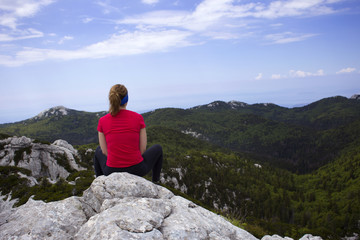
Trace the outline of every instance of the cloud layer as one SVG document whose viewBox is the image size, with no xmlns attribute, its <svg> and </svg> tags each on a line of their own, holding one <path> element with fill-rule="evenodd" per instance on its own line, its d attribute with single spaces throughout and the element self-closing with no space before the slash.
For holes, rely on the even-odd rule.
<svg viewBox="0 0 360 240">
<path fill-rule="evenodd" d="M 325 75 L 323 70 L 321 69 L 317 70 L 319 71 L 313 72 L 308 72 L 300 70 L 291 70 L 287 73 L 289 74 L 280 75 L 282 74 L 272 74 L 271 79 L 276 79 L 293 78 L 302 78 L 316 76 L 323 76 Z"/>
<path fill-rule="evenodd" d="M 17 52 L 14 57 L 2 55 L 0 55 L 0 64 L 8 66 L 18 66 L 32 62 L 48 60 L 69 60 L 90 58 L 91 59 L 140 54 L 161 51 L 165 51 L 170 48 L 175 47 L 184 47 L 191 44 L 186 40 L 189 34 L 185 32 L 174 30 L 167 30 L 165 31 L 129 32 L 118 34 L 114 34 L 110 39 L 100 42 L 75 50 L 60 50 L 48 49 L 26 48 L 22 51 Z M 72 39 L 69 36 L 66 40 Z"/>
<path fill-rule="evenodd" d="M 335 73 L 339 74 L 350 73 L 356 71 L 356 68 L 348 67 L 349 68 L 344 68 L 340 70 L 337 72 Z"/>
<path fill-rule="evenodd" d="M 6 66 L 19 66 L 27 63 L 48 60 L 66 60 L 86 58 L 103 58 L 117 56 L 132 55 L 160 51 L 166 51 L 172 48 L 183 47 L 205 43 L 212 40 L 233 40 L 255 35 L 263 42 L 269 44 L 285 44 L 307 40 L 317 35 L 316 33 L 298 33 L 287 31 L 264 34 L 261 28 L 267 19 L 280 19 L 286 17 L 310 17 L 327 14 L 332 14 L 337 11 L 332 7 L 334 3 L 341 0 L 316 0 L 312 1 L 304 0 L 279 0 L 266 3 L 261 2 L 226 0 L 203 0 L 191 10 L 163 10 L 149 11 L 122 17 L 121 19 L 111 19 L 107 21 L 115 24 L 117 28 L 124 30 L 112 33 L 109 38 L 86 46 L 81 46 L 71 50 L 64 50 L 35 47 L 25 47 L 17 46 L 18 50 L 13 53 L 0 53 L 0 64 Z M 21 22 L 34 16 L 43 10 L 49 5 L 59 3 L 54 0 L 0 0 L 0 10 L 5 13 L 0 17 L 0 24 L 3 28 L 0 38 L 0 42 L 10 43 L 19 40 L 35 38 L 44 38 L 46 34 L 34 28 L 22 28 Z M 112 12 L 117 12 L 117 8 L 112 6 L 109 1 L 96 1 L 96 5 L 100 7 L 105 17 Z M 75 40 L 77 36 L 67 35 L 58 40 L 59 45 L 66 41 Z M 95 17 L 91 16 L 81 17 L 83 24 L 93 24 Z M 153 5 L 158 4 L 159 0 L 141 0 L 146 5 Z M 248 29 L 257 29 L 257 33 L 255 34 Z M 276 26 L 281 27 L 282 23 Z"/>
</svg>

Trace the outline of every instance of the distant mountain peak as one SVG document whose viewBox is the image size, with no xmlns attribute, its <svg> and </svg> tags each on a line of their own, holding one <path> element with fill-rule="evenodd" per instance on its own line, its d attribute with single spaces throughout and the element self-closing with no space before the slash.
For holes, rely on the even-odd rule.
<svg viewBox="0 0 360 240">
<path fill-rule="evenodd" d="M 277 106 L 276 104 L 270 103 L 259 103 L 251 105 L 252 104 L 247 104 L 247 103 L 234 100 L 232 100 L 227 102 L 223 101 L 215 101 L 208 104 L 197 106 L 191 109 L 197 109 L 201 108 L 206 109 L 204 108 L 211 109 L 237 109 L 246 108 L 250 106 L 259 106 L 270 107 Z"/>
<path fill-rule="evenodd" d="M 57 106 L 45 110 L 39 113 L 39 114 L 32 118 L 32 119 L 36 120 L 48 117 L 55 116 L 64 116 L 69 114 L 70 109 L 66 108 L 63 106 Z"/>
<path fill-rule="evenodd" d="M 234 100 L 230 101 L 226 103 L 231 106 L 232 108 L 245 107 L 249 105 L 246 103 Z"/>
<path fill-rule="evenodd" d="M 355 94 L 353 95 L 352 95 L 350 99 L 360 100 L 360 94 Z"/>
</svg>

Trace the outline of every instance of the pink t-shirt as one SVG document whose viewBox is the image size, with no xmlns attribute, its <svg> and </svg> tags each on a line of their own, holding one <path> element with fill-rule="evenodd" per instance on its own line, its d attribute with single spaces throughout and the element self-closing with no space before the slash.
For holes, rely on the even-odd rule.
<svg viewBox="0 0 360 240">
<path fill-rule="evenodd" d="M 139 163 L 143 160 L 140 150 L 140 129 L 145 128 L 145 124 L 142 115 L 132 111 L 126 110 L 120 110 L 118 114 L 115 116 L 108 114 L 100 118 L 97 129 L 100 132 L 104 133 L 107 145 L 108 156 L 107 157 L 107 166 L 112 167 L 118 168 L 122 168 L 132 166 Z"/>
</svg>

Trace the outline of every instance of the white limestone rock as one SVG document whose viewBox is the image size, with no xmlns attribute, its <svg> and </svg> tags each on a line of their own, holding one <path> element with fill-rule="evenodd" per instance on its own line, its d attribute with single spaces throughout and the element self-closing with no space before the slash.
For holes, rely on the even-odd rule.
<svg viewBox="0 0 360 240">
<path fill-rule="evenodd" d="M 11 199 L 11 194 L 8 194 L 4 196 L 2 195 L 0 195 L 0 213 L 2 213 L 4 212 L 12 209 L 17 200 L 15 199 Z M 1 226 L 1 221 L 0 224 Z"/>
<path fill-rule="evenodd" d="M 263 236 L 261 240 L 293 240 L 293 239 L 288 237 L 284 237 L 284 238 L 280 236 L 275 234 L 276 235 L 269 236 L 271 235 L 265 235 L 264 238 Z"/>
<path fill-rule="evenodd" d="M 292 238 L 286 237 L 282 237 L 278 235 L 274 234 L 276 235 L 269 236 L 271 235 L 267 235 L 261 238 L 263 239 L 260 240 L 293 240 Z M 322 240 L 322 238 L 318 236 L 314 236 L 310 234 L 306 234 L 301 238 L 298 240 Z"/>
<path fill-rule="evenodd" d="M 158 228 L 160 228 L 164 220 L 171 212 L 171 205 L 169 201 L 170 200 L 145 198 L 126 198 L 121 199 L 105 200 L 102 207 L 102 211 L 98 214 L 91 217 L 87 223 L 83 226 L 75 237 L 75 239 L 111 239 L 103 237 L 115 234 L 119 236 L 130 234 L 136 239 L 143 239 L 145 236 L 149 239 L 162 239 L 162 235 Z"/>
<path fill-rule="evenodd" d="M 56 181 L 61 178 L 66 179 L 70 174 L 68 170 L 58 162 L 58 158 L 63 158 L 73 170 L 85 170 L 85 168 L 81 167 L 76 163 L 75 159 L 78 155 L 77 151 L 69 144 L 63 140 L 58 140 L 49 145 L 35 142 L 31 139 L 23 136 L 21 137 L 11 137 L 0 141 L 0 145 L 4 146 L 0 153 L 0 166 L 15 166 L 27 169 L 31 171 L 33 177 L 47 177 L 52 181 Z"/>
<path fill-rule="evenodd" d="M 359 100 L 360 100 L 360 94 L 356 94 L 352 95 L 350 99 Z"/>
<path fill-rule="evenodd" d="M 171 200 L 173 206 L 171 215 L 166 218 L 161 228 L 165 239 L 219 239 L 220 235 L 222 239 L 236 239 L 243 240 L 241 239 L 255 240 L 256 238 L 249 233 L 231 224 L 222 217 L 211 212 L 179 196 L 174 196 Z"/>
<path fill-rule="evenodd" d="M 232 225 L 220 216 L 206 210 L 179 196 L 175 196 L 167 189 L 152 183 L 143 178 L 126 173 L 114 173 L 109 176 L 101 176 L 94 180 L 90 188 L 84 192 L 83 197 L 73 197 L 57 202 L 46 203 L 30 199 L 25 205 L 10 210 L 0 214 L 0 239 L 75 239 L 79 240 L 86 239 L 195 239 L 257 239 L 250 234 L 243 230 Z"/>
<path fill-rule="evenodd" d="M 310 234 L 307 234 L 305 235 L 301 238 L 298 240 L 322 240 L 322 238 L 318 236 L 314 236 Z"/>
<path fill-rule="evenodd" d="M 8 212 L 0 213 L 0 239 L 60 239 L 58 240 L 66 239 L 70 239 L 78 232 L 80 228 L 87 220 L 85 215 L 82 210 L 80 201 L 75 196 L 61 201 L 48 203 L 46 203 L 30 199 L 26 204 L 12 210 L 10 215 Z"/>
</svg>

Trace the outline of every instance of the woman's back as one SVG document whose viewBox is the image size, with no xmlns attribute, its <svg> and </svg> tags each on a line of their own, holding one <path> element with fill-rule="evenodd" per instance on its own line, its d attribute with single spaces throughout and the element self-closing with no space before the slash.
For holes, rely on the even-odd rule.
<svg viewBox="0 0 360 240">
<path fill-rule="evenodd" d="M 103 117 L 99 120 L 98 131 L 103 132 L 105 136 L 108 150 L 108 156 L 107 165 L 111 167 L 128 167 L 138 163 L 143 160 L 140 150 L 139 145 L 139 134 L 141 129 L 145 127 L 145 124 L 142 116 L 135 112 L 123 109 L 119 111 L 115 116 L 108 114 Z"/>
</svg>

